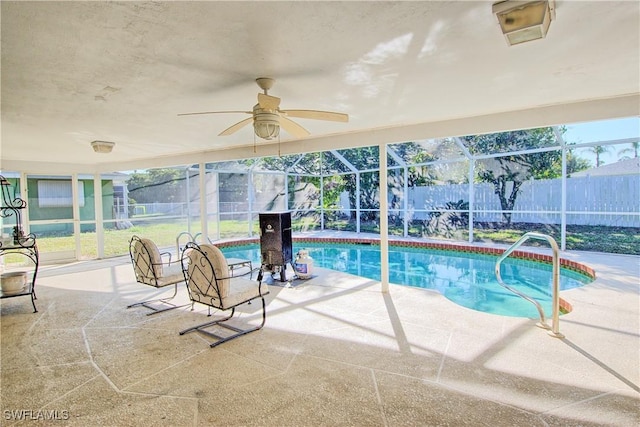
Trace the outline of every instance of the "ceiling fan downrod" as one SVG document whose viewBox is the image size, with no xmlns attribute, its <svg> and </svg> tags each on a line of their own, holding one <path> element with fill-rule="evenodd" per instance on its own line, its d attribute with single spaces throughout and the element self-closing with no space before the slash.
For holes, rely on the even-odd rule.
<svg viewBox="0 0 640 427">
<path fill-rule="evenodd" d="M 258 77 L 260 78 L 256 78 L 256 82 L 261 89 L 263 90 L 265 95 L 269 93 L 266 92 L 272 88 L 275 82 L 275 79 L 266 77 Z"/>
</svg>

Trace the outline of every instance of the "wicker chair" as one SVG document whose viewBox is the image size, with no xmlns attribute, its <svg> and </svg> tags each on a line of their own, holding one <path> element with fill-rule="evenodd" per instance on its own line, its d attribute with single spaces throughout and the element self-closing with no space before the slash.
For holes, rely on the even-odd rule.
<svg viewBox="0 0 640 427">
<path fill-rule="evenodd" d="M 212 308 L 224 311 L 230 310 L 230 314 L 220 319 L 204 323 L 181 331 L 180 336 L 195 330 L 216 340 L 209 345 L 214 347 L 230 340 L 260 329 L 264 326 L 266 319 L 266 305 L 264 297 L 269 292 L 266 284 L 262 283 L 261 269 L 257 268 L 241 275 L 234 275 L 230 274 L 227 261 L 222 252 L 215 246 L 211 244 L 205 244 L 199 245 L 191 241 L 185 247 L 182 257 L 182 265 L 189 295 L 192 302 L 192 311 L 194 303 L 199 303 L 208 306 L 210 317 Z M 244 328 L 240 328 L 227 323 L 233 317 L 237 307 L 259 298 L 262 302 L 262 319 L 260 325 Z M 213 329 L 219 332 L 224 330 L 231 331 L 231 335 L 215 333 Z M 250 279 L 254 272 L 258 272 L 258 281 Z M 213 328 L 217 326 L 225 329 Z"/>
<path fill-rule="evenodd" d="M 129 251 L 137 283 L 139 283 L 157 288 L 173 285 L 175 290 L 170 297 L 147 300 L 129 305 L 127 308 L 142 306 L 153 311 L 146 315 L 150 315 L 170 310 L 188 305 L 188 304 L 180 306 L 174 304 L 170 301 L 177 295 L 177 285 L 185 281 L 180 262 L 171 263 L 171 254 L 168 252 L 160 253 L 156 244 L 151 239 L 133 236 L 130 241 Z M 164 256 L 168 258 L 165 263 L 162 258 Z M 158 307 L 156 303 L 165 305 Z"/>
</svg>

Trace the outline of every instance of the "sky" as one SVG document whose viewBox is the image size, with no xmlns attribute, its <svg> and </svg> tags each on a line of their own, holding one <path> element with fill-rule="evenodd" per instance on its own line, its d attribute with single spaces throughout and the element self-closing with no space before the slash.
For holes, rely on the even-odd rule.
<svg viewBox="0 0 640 427">
<path fill-rule="evenodd" d="M 563 137 L 567 143 L 583 143 L 621 139 L 628 138 L 640 138 L 640 117 L 627 118 L 566 125 L 567 131 Z M 620 159 L 619 152 L 624 149 L 631 148 L 631 144 L 624 144 L 611 146 L 609 152 L 601 155 L 601 160 L 606 164 L 614 163 Z M 585 148 L 585 150 L 575 150 L 581 157 L 588 158 L 595 167 L 595 155 Z"/>
</svg>

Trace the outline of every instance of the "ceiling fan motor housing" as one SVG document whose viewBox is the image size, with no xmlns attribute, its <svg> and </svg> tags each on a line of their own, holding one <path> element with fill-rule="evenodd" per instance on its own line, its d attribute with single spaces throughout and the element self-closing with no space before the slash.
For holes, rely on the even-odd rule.
<svg viewBox="0 0 640 427">
<path fill-rule="evenodd" d="M 253 122 L 255 134 L 259 137 L 266 140 L 270 140 L 278 137 L 280 132 L 280 128 L 279 115 L 276 113 L 264 110 L 259 107 L 259 105 L 256 105 L 253 110 Z"/>
</svg>

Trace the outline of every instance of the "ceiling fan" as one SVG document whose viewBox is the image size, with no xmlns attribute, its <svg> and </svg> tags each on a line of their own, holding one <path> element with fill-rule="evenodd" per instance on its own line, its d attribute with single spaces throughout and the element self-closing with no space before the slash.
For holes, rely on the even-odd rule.
<svg viewBox="0 0 640 427">
<path fill-rule="evenodd" d="M 287 117 L 292 117 L 339 122 L 348 122 L 348 114 L 316 110 L 283 110 L 279 109 L 280 98 L 269 95 L 268 91 L 276 81 L 271 78 L 262 77 L 255 80 L 264 93 L 258 93 L 258 103 L 254 106 L 252 111 L 220 111 L 185 113 L 179 114 L 179 116 L 208 114 L 233 113 L 249 114 L 253 116 L 234 124 L 220 133 L 219 136 L 231 135 L 252 122 L 256 136 L 266 140 L 270 140 L 279 137 L 280 127 L 295 137 L 307 137 L 311 132 Z"/>
</svg>

